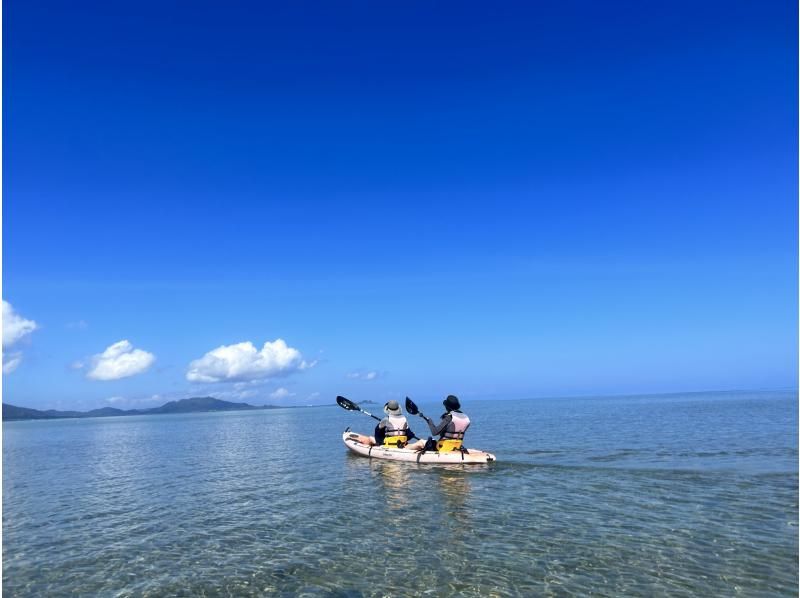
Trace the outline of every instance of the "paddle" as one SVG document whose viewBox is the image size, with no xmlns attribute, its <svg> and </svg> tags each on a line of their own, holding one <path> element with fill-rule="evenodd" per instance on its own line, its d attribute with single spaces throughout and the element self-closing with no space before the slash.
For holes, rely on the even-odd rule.
<svg viewBox="0 0 800 598">
<path fill-rule="evenodd" d="M 412 415 L 418 415 L 426 419 L 424 415 L 420 411 L 414 402 L 408 397 L 406 397 L 405 402 L 406 411 Z"/>
<path fill-rule="evenodd" d="M 337 396 L 336 400 L 338 405 L 345 409 L 349 411 L 358 411 L 363 413 L 379 421 L 382 419 L 369 413 L 358 406 L 357 404 L 342 396 Z"/>
<path fill-rule="evenodd" d="M 412 415 L 418 415 L 424 419 L 429 421 L 427 417 L 421 412 L 413 401 L 408 397 L 406 397 L 405 402 L 406 411 Z M 424 453 L 428 450 L 438 450 L 436 447 L 436 442 L 429 436 L 427 441 L 425 445 L 421 450 L 422 453 Z"/>
</svg>

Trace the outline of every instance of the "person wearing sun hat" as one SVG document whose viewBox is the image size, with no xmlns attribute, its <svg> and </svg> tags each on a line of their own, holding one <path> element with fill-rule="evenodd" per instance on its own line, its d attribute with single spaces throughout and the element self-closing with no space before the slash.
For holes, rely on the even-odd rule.
<svg viewBox="0 0 800 598">
<path fill-rule="evenodd" d="M 403 414 L 399 404 L 396 400 L 390 400 L 384 406 L 384 412 L 386 415 L 378 424 L 375 428 L 375 437 L 370 439 L 373 444 L 386 446 L 390 446 L 402 448 L 407 444 L 409 439 L 417 437 L 410 429 L 406 418 Z"/>
</svg>

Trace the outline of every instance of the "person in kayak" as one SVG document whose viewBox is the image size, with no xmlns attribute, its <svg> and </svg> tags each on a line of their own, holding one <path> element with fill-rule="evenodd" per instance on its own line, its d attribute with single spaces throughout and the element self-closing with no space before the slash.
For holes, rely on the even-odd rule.
<svg viewBox="0 0 800 598">
<path fill-rule="evenodd" d="M 446 411 L 441 417 L 439 422 L 435 424 L 429 417 L 422 415 L 428 424 L 432 434 L 441 436 L 436 443 L 435 450 L 442 452 L 461 450 L 465 433 L 470 424 L 470 418 L 461 411 L 460 403 L 457 397 L 449 394 L 443 402 Z M 421 441 L 407 447 L 416 450 L 431 449 L 425 442 Z"/>
<path fill-rule="evenodd" d="M 403 414 L 398 402 L 394 400 L 389 400 L 384 407 L 384 412 L 386 415 L 376 426 L 374 432 L 374 437 L 370 438 L 370 442 L 374 445 L 392 446 L 403 448 L 408 442 L 408 440 L 417 437 L 409 427 L 406 417 Z"/>
</svg>

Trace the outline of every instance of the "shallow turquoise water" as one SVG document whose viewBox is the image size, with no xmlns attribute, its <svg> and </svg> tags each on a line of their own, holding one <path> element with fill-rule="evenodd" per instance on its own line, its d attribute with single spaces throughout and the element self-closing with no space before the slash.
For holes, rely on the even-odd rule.
<svg viewBox="0 0 800 598">
<path fill-rule="evenodd" d="M 486 466 L 432 466 L 374 461 L 348 454 L 340 439 L 344 427 L 366 432 L 373 425 L 367 417 L 333 407 L 252 412 L 3 423 L 3 591 L 9 596 L 99 595 L 103 596 L 234 595 L 400 596 L 426 594 L 440 596 L 596 595 L 601 596 L 795 596 L 798 582 L 798 471 L 796 395 L 789 393 L 683 395 L 685 396 L 466 402 L 465 409 L 474 421 L 466 444 L 495 452 L 499 462 Z M 296 441 L 315 431 L 300 451 Z M 439 414 L 437 406 L 421 404 L 424 411 Z M 413 418 L 418 434 L 425 429 Z"/>
</svg>

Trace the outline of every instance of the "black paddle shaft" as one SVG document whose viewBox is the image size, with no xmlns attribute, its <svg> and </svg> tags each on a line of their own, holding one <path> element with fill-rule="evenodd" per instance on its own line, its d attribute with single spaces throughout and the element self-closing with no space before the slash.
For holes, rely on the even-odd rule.
<svg viewBox="0 0 800 598">
<path fill-rule="evenodd" d="M 345 409 L 349 411 L 358 411 L 363 413 L 369 416 L 378 421 L 382 421 L 380 418 L 369 413 L 358 406 L 357 404 L 342 396 L 337 396 L 336 401 L 338 405 Z"/>
</svg>

